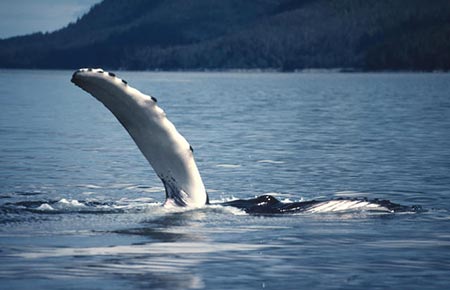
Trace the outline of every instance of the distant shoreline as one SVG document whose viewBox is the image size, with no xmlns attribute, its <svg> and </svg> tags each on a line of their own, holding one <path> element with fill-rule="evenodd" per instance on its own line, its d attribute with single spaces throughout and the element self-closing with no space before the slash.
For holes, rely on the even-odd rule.
<svg viewBox="0 0 450 290">
<path fill-rule="evenodd" d="M 270 1 L 185 1 L 181 0 L 165 1 L 103 1 L 93 6 L 87 13 L 63 28 L 49 33 L 40 32 L 0 40 L 0 68 L 31 68 L 52 69 L 90 67 L 101 67 L 108 70 L 205 72 L 306 73 L 334 73 L 419 72 L 450 71 L 450 1 L 411 1 L 407 0 L 331 1 L 327 0 L 303 1 L 284 0 Z"/>
</svg>

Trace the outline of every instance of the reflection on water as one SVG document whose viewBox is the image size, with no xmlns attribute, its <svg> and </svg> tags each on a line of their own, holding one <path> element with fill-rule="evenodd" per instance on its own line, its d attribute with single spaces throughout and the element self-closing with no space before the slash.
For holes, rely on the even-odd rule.
<svg viewBox="0 0 450 290">
<path fill-rule="evenodd" d="M 165 214 L 157 218 L 154 218 L 150 220 L 145 220 L 141 222 L 140 227 L 120 230 L 116 230 L 115 233 L 130 235 L 138 235 L 156 241 L 167 243 L 186 241 L 204 241 L 208 238 L 200 232 L 202 231 L 192 233 L 192 231 L 197 229 L 202 225 L 198 222 L 206 219 L 206 213 L 199 210 L 194 210 L 192 211 L 178 212 Z M 183 231 L 184 228 L 189 228 L 189 231 Z"/>
<path fill-rule="evenodd" d="M 268 74 L 246 73 L 120 73 L 134 86 L 155 96 L 172 121 L 195 149 L 196 159 L 212 201 L 213 205 L 197 210 L 170 210 L 162 208 L 164 189 L 125 131 L 103 106 L 70 84 L 71 71 L 15 71 L 1 70 L 0 75 L 0 227 L 0 288 L 11 289 L 359 289 L 448 289 L 450 267 L 450 238 L 448 225 L 450 204 L 450 76 L 446 74 Z M 251 216 L 237 209 L 221 207 L 219 202 L 258 196 L 269 193 L 284 201 L 301 201 L 324 198 L 379 198 L 406 205 L 420 204 L 426 211 L 415 213 L 375 213 L 362 209 L 333 213 L 310 213 L 282 216 Z"/>
</svg>

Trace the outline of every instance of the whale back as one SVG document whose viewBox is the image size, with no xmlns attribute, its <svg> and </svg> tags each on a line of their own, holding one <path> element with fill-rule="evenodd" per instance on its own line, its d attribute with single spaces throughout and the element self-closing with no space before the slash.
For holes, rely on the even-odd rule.
<svg viewBox="0 0 450 290">
<path fill-rule="evenodd" d="M 395 203 L 388 200 L 370 199 L 359 198 L 353 199 L 347 199 L 343 198 L 328 200 L 315 200 L 295 202 L 282 202 L 276 198 L 270 195 L 263 195 L 256 198 L 244 200 L 235 200 L 223 203 L 222 205 L 235 207 L 240 209 L 249 214 L 263 215 L 278 214 L 314 213 L 344 213 L 365 211 L 368 212 L 386 212 L 390 213 L 411 212 L 419 212 L 423 211 L 422 207 L 417 205 L 411 206 L 406 206 Z"/>
<path fill-rule="evenodd" d="M 106 72 L 101 69 L 80 69 L 73 74 L 72 82 L 93 96 L 112 112 L 113 114 L 128 132 L 138 147 L 163 183 L 166 191 L 166 200 L 165 205 L 171 205 L 195 207 L 205 205 L 208 201 L 208 197 L 194 158 L 192 147 L 168 119 L 164 111 L 157 105 L 157 101 L 154 97 L 144 94 L 128 85 L 128 83 L 111 73 Z"/>
</svg>

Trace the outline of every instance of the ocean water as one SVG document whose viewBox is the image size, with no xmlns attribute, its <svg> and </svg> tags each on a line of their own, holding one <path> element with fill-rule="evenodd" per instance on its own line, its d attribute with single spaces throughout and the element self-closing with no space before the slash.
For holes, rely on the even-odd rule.
<svg viewBox="0 0 450 290">
<path fill-rule="evenodd" d="M 124 129 L 99 102 L 70 83 L 71 71 L 42 71 L 0 70 L 0 289 L 342 289 L 448 289 L 450 266 L 450 74 L 437 74 L 233 73 L 171 73 L 121 72 L 117 74 L 136 88 L 153 96 L 194 149 L 196 160 L 213 204 L 198 210 L 170 210 L 160 207 L 165 198 L 162 185 Z M 236 209 L 223 207 L 218 203 L 238 198 L 251 198 L 269 193 L 286 202 L 316 199 L 354 198 L 385 199 L 404 205 L 421 205 L 423 212 L 394 213 L 359 210 L 308 213 L 292 215 L 249 215 Z"/>
</svg>

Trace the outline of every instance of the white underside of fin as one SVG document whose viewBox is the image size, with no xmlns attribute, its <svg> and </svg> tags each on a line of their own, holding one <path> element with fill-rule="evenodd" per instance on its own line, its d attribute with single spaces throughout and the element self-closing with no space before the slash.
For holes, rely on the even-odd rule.
<svg viewBox="0 0 450 290">
<path fill-rule="evenodd" d="M 126 82 L 112 74 L 99 69 L 80 69 L 73 74 L 72 82 L 93 96 L 108 108 L 126 129 L 165 186 L 166 192 L 167 204 L 194 207 L 201 206 L 207 203 L 207 194 L 193 156 L 192 148 L 183 136 L 177 131 L 175 127 L 166 117 L 165 113 L 156 103 L 156 99 L 129 86 Z"/>
</svg>

